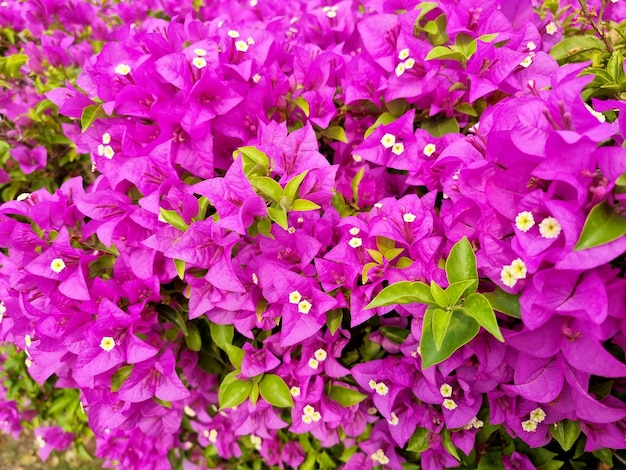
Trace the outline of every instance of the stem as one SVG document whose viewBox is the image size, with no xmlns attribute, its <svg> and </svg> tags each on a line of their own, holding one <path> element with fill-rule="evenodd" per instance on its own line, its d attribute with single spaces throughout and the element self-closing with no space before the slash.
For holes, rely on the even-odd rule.
<svg viewBox="0 0 626 470">
<path fill-rule="evenodd" d="M 585 18 L 590 24 L 595 31 L 606 46 L 609 52 L 613 53 L 614 49 L 612 45 L 607 38 L 602 30 L 598 25 L 593 19 L 587 8 L 585 0 L 578 0 L 582 11 Z M 604 1 L 603 6 L 600 13 L 600 19 L 602 15 L 604 8 Z"/>
</svg>

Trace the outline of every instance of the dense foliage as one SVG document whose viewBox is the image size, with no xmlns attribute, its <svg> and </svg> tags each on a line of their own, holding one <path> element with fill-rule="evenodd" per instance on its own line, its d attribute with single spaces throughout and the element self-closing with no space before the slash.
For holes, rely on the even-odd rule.
<svg viewBox="0 0 626 470">
<path fill-rule="evenodd" d="M 401 0 L 169 2 L 153 0 L 121 2 L 30 0 L 0 2 L 0 299 L 0 341 L 5 343 L 0 385 L 0 430 L 18 437 L 23 426 L 33 428 L 42 459 L 73 444 L 84 458 L 98 457 L 111 468 L 299 468 L 304 469 L 585 468 L 626 461 L 626 235 L 626 72 L 624 66 L 626 1 Z"/>
</svg>

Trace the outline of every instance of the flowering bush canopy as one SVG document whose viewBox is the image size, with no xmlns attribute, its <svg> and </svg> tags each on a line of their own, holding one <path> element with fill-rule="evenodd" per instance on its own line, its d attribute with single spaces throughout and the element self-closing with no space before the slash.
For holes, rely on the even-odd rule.
<svg viewBox="0 0 626 470">
<path fill-rule="evenodd" d="M 0 430 L 17 437 L 23 426 L 33 427 L 41 458 L 74 444 L 83 457 L 97 456 L 107 468 L 297 468 L 306 469 L 577 468 L 624 459 L 626 446 L 626 143 L 626 73 L 624 65 L 626 1 L 442 0 L 435 2 L 400 0 L 169 2 L 8 1 L 0 2 L 0 185 L 0 341 L 6 342 L 0 399 Z"/>
</svg>

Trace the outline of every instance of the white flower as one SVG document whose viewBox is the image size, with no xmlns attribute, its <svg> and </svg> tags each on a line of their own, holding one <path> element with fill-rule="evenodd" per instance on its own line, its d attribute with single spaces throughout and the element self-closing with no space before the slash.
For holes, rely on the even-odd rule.
<svg viewBox="0 0 626 470">
<path fill-rule="evenodd" d="M 39 435 L 35 437 L 35 439 L 36 443 L 39 448 L 44 448 L 46 445 L 46 443 L 42 436 Z"/>
<path fill-rule="evenodd" d="M 540 423 L 544 421 L 546 417 L 546 413 L 545 412 L 541 407 L 538 407 L 530 412 L 530 419 L 536 423 Z"/>
<path fill-rule="evenodd" d="M 526 46 L 526 47 L 529 51 L 533 51 L 536 50 L 537 46 L 536 45 L 533 41 L 529 41 Z"/>
<path fill-rule="evenodd" d="M 535 221 L 532 212 L 528 211 L 524 211 L 519 213 L 518 213 L 515 219 L 515 224 L 517 229 L 523 232 L 526 232 L 535 225 Z"/>
<path fill-rule="evenodd" d="M 193 51 L 196 56 L 203 57 L 207 55 L 207 51 L 203 49 L 199 48 L 197 48 Z"/>
<path fill-rule="evenodd" d="M 196 414 L 194 410 L 190 407 L 187 405 L 185 405 L 183 410 L 186 415 L 192 418 L 196 416 Z"/>
<path fill-rule="evenodd" d="M 66 265 L 62 258 L 56 258 L 54 259 L 53 259 L 50 265 L 51 270 L 56 273 L 59 273 L 63 271 L 66 267 Z"/>
<path fill-rule="evenodd" d="M 202 57 L 194 57 L 194 59 L 192 61 L 193 66 L 200 70 L 201 69 L 207 66 L 207 60 Z"/>
<path fill-rule="evenodd" d="M 445 398 L 449 398 L 452 396 L 453 390 L 452 386 L 446 383 L 445 383 L 441 385 L 440 390 L 440 394 Z"/>
<path fill-rule="evenodd" d="M 536 432 L 537 428 L 537 423 L 530 419 L 529 420 L 521 422 L 522 429 L 527 432 Z"/>
<path fill-rule="evenodd" d="M 356 227 L 352 227 L 349 231 L 350 235 L 355 236 L 360 232 L 360 229 Z"/>
<path fill-rule="evenodd" d="M 320 348 L 316 350 L 314 354 L 315 358 L 316 359 L 321 362 L 325 361 L 327 358 L 327 353 L 324 349 Z"/>
<path fill-rule="evenodd" d="M 551 36 L 555 34 L 558 30 L 558 29 L 557 25 L 553 22 L 551 22 L 546 25 L 546 34 L 551 35 Z"/>
<path fill-rule="evenodd" d="M 389 390 L 389 388 L 382 382 L 380 382 L 376 384 L 375 390 L 378 395 L 384 396 L 388 394 Z"/>
<path fill-rule="evenodd" d="M 372 461 L 379 463 L 382 465 L 385 465 L 389 463 L 389 458 L 387 457 L 382 449 L 378 449 L 375 453 L 371 454 L 371 457 Z"/>
<path fill-rule="evenodd" d="M 104 351 L 109 352 L 115 347 L 115 342 L 114 338 L 108 336 L 104 337 L 103 337 L 101 341 L 100 346 Z"/>
<path fill-rule="evenodd" d="M 296 290 L 289 293 L 289 302 L 292 304 L 298 304 L 302 299 L 302 297 L 298 290 Z"/>
<path fill-rule="evenodd" d="M 254 284 L 257 285 L 258 285 L 259 279 L 257 274 L 256 273 L 252 273 L 252 279 Z"/>
<path fill-rule="evenodd" d="M 510 265 L 507 265 L 502 268 L 500 275 L 501 277 L 501 282 L 506 286 L 511 288 L 514 287 L 517 282 L 517 278 L 516 278 Z"/>
<path fill-rule="evenodd" d="M 262 440 L 260 437 L 253 434 L 251 435 L 250 436 L 250 440 L 256 450 L 260 450 L 262 445 Z"/>
<path fill-rule="evenodd" d="M 355 154 L 353 154 L 352 157 L 355 162 L 359 163 L 363 160 L 362 156 Z"/>
<path fill-rule="evenodd" d="M 131 67 L 126 64 L 121 63 L 116 66 L 114 70 L 116 74 L 122 75 L 124 76 L 129 74 L 131 71 Z"/>
<path fill-rule="evenodd" d="M 357 248 L 362 246 L 362 239 L 357 237 L 352 237 L 348 243 L 352 248 Z"/>
<path fill-rule="evenodd" d="M 524 68 L 528 68 L 533 62 L 534 56 L 535 55 L 531 52 L 519 65 L 523 67 Z"/>
<path fill-rule="evenodd" d="M 395 144 L 396 140 L 395 136 L 393 134 L 387 133 L 385 134 L 384 134 L 380 141 L 384 148 L 391 148 Z"/>
<path fill-rule="evenodd" d="M 32 340 L 31 336 L 27 334 L 24 338 L 25 344 L 28 348 L 29 347 L 32 345 Z"/>
<path fill-rule="evenodd" d="M 526 278 L 527 272 L 527 267 L 525 263 L 521 258 L 517 258 L 510 264 L 511 273 L 516 280 L 517 280 Z"/>
<path fill-rule="evenodd" d="M 408 70 L 413 68 L 415 64 L 415 59 L 411 58 L 409 58 L 404 62 L 405 68 L 405 70 Z"/>
<path fill-rule="evenodd" d="M 405 64 L 402 62 L 401 62 L 396 66 L 395 71 L 395 73 L 397 77 L 400 77 L 405 71 Z"/>
<path fill-rule="evenodd" d="M 401 60 L 405 60 L 405 59 L 409 58 L 410 52 L 408 48 L 403 48 L 405 49 L 400 50 L 398 54 L 398 58 Z"/>
<path fill-rule="evenodd" d="M 248 50 L 249 46 L 247 42 L 242 40 L 239 40 L 235 42 L 235 47 L 237 51 L 241 52 L 245 52 Z"/>
<path fill-rule="evenodd" d="M 435 144 L 430 143 L 426 145 L 423 150 L 423 154 L 429 157 L 436 151 L 436 147 Z"/>
<path fill-rule="evenodd" d="M 392 153 L 398 156 L 404 153 L 404 147 L 403 143 L 399 142 L 396 142 L 392 147 Z"/>
<path fill-rule="evenodd" d="M 115 152 L 113 148 L 109 145 L 106 145 L 103 149 L 103 156 L 108 159 L 112 159 L 115 154 Z"/>
<path fill-rule="evenodd" d="M 451 411 L 456 409 L 458 406 L 455 401 L 449 398 L 447 398 L 443 400 L 443 407 Z"/>
<path fill-rule="evenodd" d="M 560 223 L 553 217 L 545 217 L 539 225 L 539 229 L 541 236 L 547 239 L 553 239 L 558 237 L 562 229 Z"/>
<path fill-rule="evenodd" d="M 292 397 L 296 397 L 300 396 L 301 392 L 300 388 L 296 386 L 292 386 L 290 390 L 290 395 L 291 393 Z"/>
<path fill-rule="evenodd" d="M 227 35 L 233 39 L 239 38 L 239 32 L 235 30 L 229 30 L 227 33 Z"/>
<path fill-rule="evenodd" d="M 415 221 L 416 220 L 416 216 L 414 214 L 410 213 L 405 213 L 403 216 L 403 221 L 407 223 L 411 223 Z"/>
<path fill-rule="evenodd" d="M 111 140 L 111 135 L 107 132 L 106 132 L 102 135 L 102 139 L 101 139 L 103 144 L 106 145 L 110 144 Z"/>
<path fill-rule="evenodd" d="M 309 301 L 305 300 L 303 300 L 298 303 L 298 310 L 300 313 L 307 314 L 309 313 L 312 307 L 312 305 Z"/>
<path fill-rule="evenodd" d="M 391 419 L 387 420 L 389 424 L 393 426 L 397 426 L 399 422 L 399 419 L 397 415 L 393 412 L 391 414 Z"/>
<path fill-rule="evenodd" d="M 315 370 L 317 370 L 319 366 L 319 361 L 314 358 L 310 358 L 312 359 L 309 359 L 308 364 L 309 367 Z"/>
<path fill-rule="evenodd" d="M 260 74 L 259 73 L 255 73 L 257 74 L 253 75 L 252 79 L 254 83 L 258 83 L 261 79 L 262 78 Z"/>
</svg>

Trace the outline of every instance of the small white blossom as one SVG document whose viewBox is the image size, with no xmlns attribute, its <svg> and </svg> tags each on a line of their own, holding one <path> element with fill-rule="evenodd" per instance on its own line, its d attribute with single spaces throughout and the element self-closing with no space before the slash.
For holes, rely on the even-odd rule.
<svg viewBox="0 0 626 470">
<path fill-rule="evenodd" d="M 521 422 L 522 429 L 527 432 L 536 432 L 537 428 L 537 423 L 530 419 L 529 420 Z"/>
<path fill-rule="evenodd" d="M 315 351 L 314 355 L 317 360 L 321 362 L 325 361 L 327 358 L 327 354 L 326 350 L 320 348 Z"/>
<path fill-rule="evenodd" d="M 319 361 L 314 358 L 310 358 L 308 362 L 308 366 L 313 369 L 316 370 L 318 369 L 319 365 Z"/>
<path fill-rule="evenodd" d="M 371 454 L 370 458 L 371 457 L 372 461 L 376 462 L 382 465 L 385 465 L 389 463 L 389 458 L 387 457 L 382 449 L 378 449 L 375 453 Z"/>
<path fill-rule="evenodd" d="M 350 235 L 355 236 L 360 232 L 360 229 L 356 227 L 352 227 L 349 231 Z"/>
<path fill-rule="evenodd" d="M 237 39 L 240 36 L 238 31 L 234 30 L 229 30 L 227 33 L 227 35 L 233 39 Z"/>
<path fill-rule="evenodd" d="M 362 156 L 355 154 L 353 154 L 352 157 L 355 162 L 359 163 L 363 160 Z"/>
<path fill-rule="evenodd" d="M 546 34 L 550 35 L 551 36 L 555 34 L 558 30 L 556 23 L 552 22 L 551 22 L 546 25 Z"/>
<path fill-rule="evenodd" d="M 288 226 L 287 232 L 290 234 L 294 234 L 296 231 L 295 227 L 291 227 L 293 226 L 289 227 Z"/>
<path fill-rule="evenodd" d="M 530 419 L 538 424 L 544 421 L 546 417 L 546 413 L 545 412 L 541 407 L 537 407 L 537 408 L 531 411 L 530 414 Z"/>
<path fill-rule="evenodd" d="M 558 237 L 562 229 L 560 223 L 553 217 L 546 217 L 541 221 L 539 225 L 539 229 L 541 236 L 547 239 L 553 239 Z"/>
<path fill-rule="evenodd" d="M 104 351 L 109 352 L 115 347 L 115 342 L 114 338 L 108 336 L 104 337 L 103 337 L 101 341 L 100 346 Z"/>
<path fill-rule="evenodd" d="M 292 304 L 298 304 L 302 299 L 302 297 L 298 290 L 296 290 L 289 293 L 289 302 Z"/>
<path fill-rule="evenodd" d="M 116 74 L 122 75 L 124 76 L 129 74 L 131 71 L 131 67 L 126 64 L 121 63 L 116 66 L 114 70 Z"/>
<path fill-rule="evenodd" d="M 528 68 L 531 64 L 532 65 L 534 57 L 534 53 L 530 52 L 529 55 L 524 58 L 524 60 L 518 64 L 524 68 Z"/>
<path fill-rule="evenodd" d="M 235 42 L 235 47 L 237 51 L 241 52 L 245 52 L 248 50 L 249 46 L 247 42 L 242 40 L 239 40 Z"/>
<path fill-rule="evenodd" d="M 406 70 L 405 65 L 403 62 L 401 62 L 396 66 L 395 71 L 395 73 L 397 77 L 399 77 L 404 74 L 405 70 Z"/>
<path fill-rule="evenodd" d="M 443 407 L 451 411 L 456 409 L 458 406 L 454 400 L 449 398 L 447 398 L 443 400 Z"/>
<path fill-rule="evenodd" d="M 446 383 L 445 383 L 441 385 L 440 389 L 440 393 L 443 398 L 449 398 L 452 396 L 453 390 L 452 386 Z"/>
<path fill-rule="evenodd" d="M 404 62 L 405 70 L 413 69 L 412 68 L 414 67 L 415 63 L 415 59 L 411 58 L 409 58 Z"/>
<path fill-rule="evenodd" d="M 187 405 L 185 405 L 183 410 L 186 415 L 192 418 L 196 416 L 196 414 L 194 410 L 190 407 Z"/>
<path fill-rule="evenodd" d="M 103 152 L 103 156 L 109 160 L 113 158 L 115 154 L 115 152 L 111 146 L 109 145 L 108 145 L 104 147 Z"/>
<path fill-rule="evenodd" d="M 352 237 L 348 243 L 352 248 L 357 248 L 362 246 L 362 239 L 357 237 Z"/>
<path fill-rule="evenodd" d="M 434 154 L 435 150 L 436 152 L 436 148 L 435 144 L 431 143 L 430 143 L 426 145 L 423 150 L 423 154 L 429 157 Z"/>
<path fill-rule="evenodd" d="M 290 390 L 290 395 L 291 393 L 292 397 L 296 397 L 300 396 L 301 392 L 300 388 L 296 386 L 292 386 Z"/>
<path fill-rule="evenodd" d="M 391 148 L 395 144 L 396 140 L 395 136 L 393 134 L 387 133 L 385 134 L 384 134 L 380 141 L 384 148 Z"/>
<path fill-rule="evenodd" d="M 527 272 L 527 267 L 525 263 L 521 258 L 517 258 L 512 262 L 510 266 L 511 270 L 511 273 L 517 280 L 526 278 Z"/>
<path fill-rule="evenodd" d="M 54 259 L 53 259 L 50 265 L 50 268 L 53 272 L 58 273 L 62 272 L 66 267 L 66 265 L 62 258 L 56 258 Z"/>
<path fill-rule="evenodd" d="M 101 141 L 102 139 L 102 144 L 106 145 L 110 144 L 111 140 L 111 135 L 107 132 L 105 132 L 102 136 Z"/>
<path fill-rule="evenodd" d="M 391 414 L 391 419 L 387 420 L 388 423 L 393 426 L 397 426 L 399 422 L 399 419 L 397 415 L 393 412 Z"/>
<path fill-rule="evenodd" d="M 260 74 L 259 73 L 255 73 L 257 74 L 253 75 L 252 79 L 254 83 L 258 83 L 261 79 L 262 78 Z"/>
<path fill-rule="evenodd" d="M 590 106 L 586 103 L 584 103 L 587 109 L 598 121 L 602 123 L 606 122 L 606 117 L 602 113 L 595 110 Z"/>
<path fill-rule="evenodd" d="M 300 313 L 307 314 L 309 313 L 312 307 L 312 305 L 309 301 L 305 300 L 303 300 L 298 303 L 298 310 Z"/>
<path fill-rule="evenodd" d="M 410 52 L 408 48 L 403 48 L 405 49 L 400 50 L 398 54 L 398 59 L 402 60 L 403 61 L 408 58 L 409 58 Z"/>
<path fill-rule="evenodd" d="M 24 340 L 26 347 L 30 347 L 32 344 L 32 340 L 31 336 L 27 334 L 26 336 L 25 334 Z"/>
<path fill-rule="evenodd" d="M 378 395 L 384 396 L 388 394 L 389 390 L 389 389 L 386 384 L 382 383 L 384 382 L 380 382 L 376 384 L 375 390 Z"/>
<path fill-rule="evenodd" d="M 252 279 L 254 284 L 257 285 L 258 285 L 259 279 L 257 274 L 256 273 L 252 273 Z"/>
<path fill-rule="evenodd" d="M 516 278 L 510 265 L 507 265 L 502 268 L 500 275 L 501 277 L 501 282 L 506 286 L 511 288 L 514 287 L 517 282 L 517 278 Z"/>
<path fill-rule="evenodd" d="M 524 211 L 519 213 L 518 213 L 515 219 L 515 224 L 517 229 L 523 232 L 526 232 L 535 225 L 535 221 L 532 212 L 528 211 Z"/>
<path fill-rule="evenodd" d="M 16 201 L 23 201 L 29 199 L 31 195 L 30 193 L 21 193 L 16 197 Z"/>
<path fill-rule="evenodd" d="M 193 66 L 200 70 L 201 69 L 207 66 L 207 60 L 202 57 L 194 57 L 194 59 L 192 61 Z"/>
<path fill-rule="evenodd" d="M 529 51 L 533 51 L 536 50 L 537 46 L 536 45 L 533 41 L 529 41 L 526 46 L 526 47 Z"/>
<path fill-rule="evenodd" d="M 396 142 L 392 147 L 392 153 L 398 156 L 402 155 L 404 152 L 404 147 L 403 143 L 399 142 Z"/>
<path fill-rule="evenodd" d="M 416 216 L 414 214 L 410 213 L 405 213 L 403 216 L 403 221 L 407 223 L 411 223 L 415 221 L 416 220 Z"/>
<path fill-rule="evenodd" d="M 262 444 L 262 440 L 260 437 L 253 434 L 251 435 L 250 436 L 250 440 L 256 450 L 261 450 Z"/>
<path fill-rule="evenodd" d="M 196 56 L 203 57 L 207 55 L 207 51 L 201 48 L 197 48 L 193 51 Z"/>
<path fill-rule="evenodd" d="M 39 435 L 35 437 L 35 439 L 36 443 L 39 448 L 44 448 L 46 445 L 46 443 L 42 436 Z"/>
</svg>

